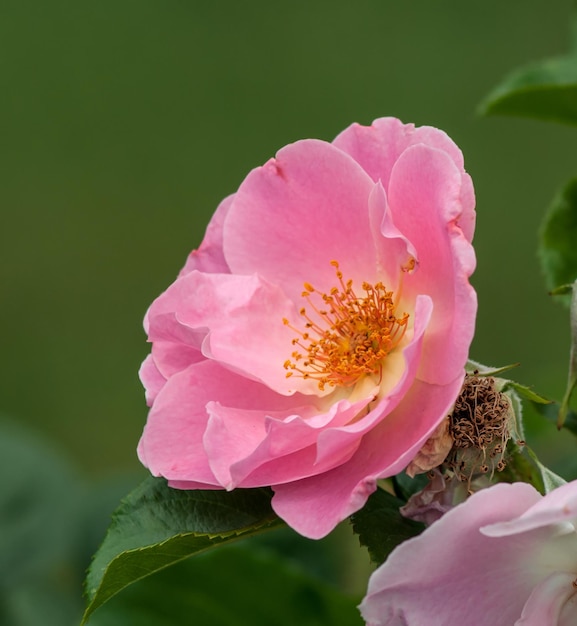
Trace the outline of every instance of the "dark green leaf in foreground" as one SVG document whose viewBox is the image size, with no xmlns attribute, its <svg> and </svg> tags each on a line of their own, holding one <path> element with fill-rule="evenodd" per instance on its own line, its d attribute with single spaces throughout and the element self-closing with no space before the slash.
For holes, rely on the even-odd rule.
<svg viewBox="0 0 577 626">
<path fill-rule="evenodd" d="M 577 125 L 577 55 L 573 55 L 539 61 L 516 71 L 504 79 L 479 106 L 480 113 L 486 115 L 504 115 L 526 117 Z"/>
<path fill-rule="evenodd" d="M 561 191 L 553 201 L 546 215 L 541 228 L 540 236 L 539 253 L 546 280 L 547 288 L 551 291 L 561 286 L 572 283 L 577 279 L 577 178 L 573 178 Z M 570 295 L 558 296 L 566 304 L 570 304 Z"/>
<path fill-rule="evenodd" d="M 399 511 L 404 502 L 382 489 L 378 489 L 370 497 L 363 509 L 351 516 L 354 533 L 358 534 L 361 545 L 366 546 L 372 561 L 379 565 L 385 561 L 389 553 L 400 543 L 421 533 L 425 527 L 422 523 L 416 522 L 403 517 Z"/>
<path fill-rule="evenodd" d="M 271 492 L 266 489 L 236 490 L 231 492 L 194 490 L 186 491 L 171 489 L 163 479 L 149 478 L 125 499 L 115 513 L 110 527 L 102 545 L 96 554 L 88 572 L 86 587 L 89 603 L 85 613 L 84 621 L 97 608 L 128 585 L 189 556 L 237 538 L 246 537 L 281 523 L 270 508 Z"/>
<path fill-rule="evenodd" d="M 299 567 L 288 566 L 283 559 L 267 551 L 238 546 L 234 546 L 209 552 L 192 559 L 188 559 L 136 583 L 118 595 L 93 615 L 89 626 L 180 626 L 187 624 L 206 626 L 359 626 L 363 623 L 356 606 L 358 600 L 343 595 L 333 588 L 307 575 Z"/>
</svg>

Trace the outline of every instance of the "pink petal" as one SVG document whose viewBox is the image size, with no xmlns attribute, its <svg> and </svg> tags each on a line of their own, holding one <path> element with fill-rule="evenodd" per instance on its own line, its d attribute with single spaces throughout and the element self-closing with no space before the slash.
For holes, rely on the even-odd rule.
<svg viewBox="0 0 577 626">
<path fill-rule="evenodd" d="M 186 290 L 187 282 L 184 277 L 180 277 L 171 286 L 152 303 L 145 316 L 145 329 L 147 333 L 149 342 L 166 342 L 175 343 L 200 350 L 207 333 L 207 328 L 192 328 L 182 324 L 177 318 L 176 313 L 179 307 L 179 292 L 181 288 Z"/>
<path fill-rule="evenodd" d="M 325 293 L 335 284 L 335 272 L 329 261 L 341 261 L 343 273 L 358 284 L 364 281 L 375 283 L 376 273 L 375 253 L 371 245 L 367 245 L 372 239 L 368 210 L 368 198 L 375 184 L 352 158 L 328 143 L 316 140 L 303 140 L 285 147 L 265 165 L 252 171 L 241 185 L 233 201 L 224 229 L 224 253 L 233 273 L 248 274 L 257 272 L 265 278 L 282 286 L 288 296 L 296 302 L 300 302 L 304 282 L 308 281 Z"/>
<path fill-rule="evenodd" d="M 319 538 L 331 531 L 335 525 L 362 507 L 376 487 L 376 479 L 395 475 L 407 465 L 440 421 L 447 415 L 462 384 L 462 376 L 446 387 L 433 386 L 417 380 L 397 408 L 371 430 L 365 434 L 357 451 L 348 462 L 328 472 L 306 479 L 284 485 L 273 485 L 275 495 L 272 502 L 274 510 L 292 527 L 306 537 Z"/>
<path fill-rule="evenodd" d="M 168 486 L 175 489 L 186 490 L 221 490 L 224 488 L 220 485 L 212 485 L 193 481 L 177 480 L 168 480 Z"/>
<path fill-rule="evenodd" d="M 515 622 L 515 626 L 557 626 L 566 603 L 577 591 L 574 584 L 576 577 L 575 573 L 557 572 L 549 576 L 535 587 L 525 605 L 520 619 Z M 566 623 L 574 625 L 577 620 L 577 614 L 573 612 L 572 621 Z"/>
<path fill-rule="evenodd" d="M 458 168 L 462 170 L 464 163 L 463 155 L 460 150 L 452 140 L 441 130 L 428 126 L 416 127 L 412 124 L 404 124 L 396 118 L 390 117 L 376 119 L 370 126 L 365 126 L 355 123 L 344 130 L 334 139 L 333 144 L 349 154 L 366 170 L 374 181 L 381 180 L 387 188 L 391 170 L 395 162 L 406 149 L 413 145 L 424 144 L 446 152 L 452 159 Z"/>
<path fill-rule="evenodd" d="M 204 360 L 202 353 L 194 347 L 179 343 L 164 341 L 157 341 L 152 344 L 151 355 L 158 370 L 165 379 L 187 368 L 193 363 Z"/>
<path fill-rule="evenodd" d="M 322 412 L 313 405 L 295 406 L 279 411 L 247 410 L 231 409 L 212 403 L 209 407 L 210 420 L 205 437 L 205 447 L 210 459 L 211 467 L 221 483 L 227 488 L 264 486 L 298 480 L 327 470 L 348 459 L 359 444 L 359 439 L 350 445 L 342 446 L 331 458 L 324 459 L 323 463 L 316 463 L 315 444 L 318 437 L 326 428 L 332 428 L 353 419 L 369 402 L 369 397 L 353 403 L 343 400 L 328 406 L 328 412 Z"/>
<path fill-rule="evenodd" d="M 138 457 L 154 476 L 163 476 L 169 479 L 186 479 L 193 480 L 201 484 L 218 484 L 208 464 L 208 458 L 202 444 L 202 438 L 206 425 L 207 417 L 205 407 L 207 400 L 202 401 L 202 382 L 209 382 L 208 376 L 202 376 L 206 369 L 210 373 L 214 366 L 206 361 L 192 366 L 187 370 L 171 377 L 156 398 L 137 448 Z"/>
<path fill-rule="evenodd" d="M 186 370 L 172 376 L 167 382 L 156 398 L 138 447 L 139 458 L 150 470 L 153 475 L 163 476 L 172 481 L 185 481 L 213 485 L 219 484 L 211 469 L 203 440 L 208 421 L 207 405 L 214 400 L 230 406 L 237 406 L 240 410 L 270 406 L 271 411 L 284 409 L 293 399 L 276 394 L 259 384 L 241 377 L 210 361 L 204 361 L 192 365 Z"/>
<path fill-rule="evenodd" d="M 398 291 L 400 277 L 412 261 L 417 260 L 417 254 L 413 245 L 396 227 L 388 204 L 385 191 L 380 181 L 374 187 L 369 198 L 369 212 L 377 265 L 377 273 L 385 279 L 387 289 Z"/>
<path fill-rule="evenodd" d="M 403 296 L 410 299 L 417 294 L 428 294 L 434 301 L 434 311 L 423 352 L 419 377 L 428 382 L 442 384 L 455 378 L 465 363 L 474 331 L 474 322 L 477 306 L 476 295 L 468 280 L 475 266 L 475 258 L 473 249 L 456 223 L 462 209 L 459 198 L 460 190 L 460 172 L 446 153 L 419 144 L 406 150 L 393 167 L 388 194 L 389 205 L 397 227 L 408 237 L 417 251 L 418 267 L 404 277 Z"/>
<path fill-rule="evenodd" d="M 370 626 L 401 624 L 414 625 L 442 624 L 446 626 L 460 626 L 473 623 L 477 626 L 513 625 L 521 614 L 526 601 L 544 573 L 531 568 L 528 562 L 541 538 L 531 534 L 521 535 L 514 543 L 505 538 L 489 538 L 479 532 L 479 527 L 520 515 L 540 498 L 536 490 L 528 484 L 518 483 L 513 485 L 501 484 L 474 494 L 466 502 L 451 510 L 425 530 L 420 536 L 400 544 L 389 556 L 386 562 L 372 574 L 369 584 L 368 593 L 360 607 L 363 616 Z"/>
<path fill-rule="evenodd" d="M 520 533 L 554 524 L 561 524 L 565 522 L 577 522 L 577 482 L 574 481 L 566 484 L 550 492 L 520 516 L 520 517 L 481 528 L 481 532 L 488 536 L 495 537 L 507 536 Z"/>
<path fill-rule="evenodd" d="M 167 379 L 161 374 L 153 359 L 152 355 L 148 355 L 143 362 L 139 371 L 139 377 L 146 390 L 145 396 L 148 407 L 152 405 L 156 397 L 166 382 Z"/>
<path fill-rule="evenodd" d="M 556 626 L 575 626 L 575 617 L 577 614 L 577 594 L 574 593 L 571 597 L 567 599 L 561 610 L 561 613 L 559 617 L 558 622 Z M 575 585 L 575 581 L 571 584 Z"/>
<path fill-rule="evenodd" d="M 221 202 L 214 213 L 208 226 L 203 240 L 200 246 L 197 250 L 193 250 L 188 257 L 184 266 L 179 274 L 181 276 L 186 274 L 193 270 L 197 270 L 210 273 L 228 273 L 229 269 L 223 254 L 222 245 L 224 222 L 235 195 L 230 195 Z"/>
<path fill-rule="evenodd" d="M 204 355 L 222 363 L 254 380 L 259 380 L 269 387 L 286 396 L 299 391 L 320 395 L 316 381 L 294 377 L 287 379 L 283 365 L 294 349 L 291 342 L 296 333 L 283 323 L 283 318 L 287 318 L 294 325 L 300 324 L 300 319 L 293 303 L 288 300 L 280 288 L 255 275 L 207 274 L 193 271 L 176 280 L 152 305 L 149 314 L 150 324 L 149 335 L 151 340 L 163 339 L 168 335 L 181 337 L 192 344 L 203 338 L 201 346 Z"/>
<path fill-rule="evenodd" d="M 397 118 L 381 118 L 374 121 L 371 126 L 353 124 L 336 137 L 333 144 L 349 154 L 362 166 L 375 182 L 380 180 L 386 189 L 388 189 L 390 176 L 394 165 L 403 152 L 413 145 L 423 144 L 447 153 L 462 174 L 461 203 L 464 210 L 458 222 L 468 240 L 472 240 L 475 222 L 475 215 L 474 211 L 475 201 L 471 179 L 463 170 L 463 155 L 454 142 L 441 130 L 426 126 L 417 128 L 412 124 L 403 125 Z"/>
</svg>

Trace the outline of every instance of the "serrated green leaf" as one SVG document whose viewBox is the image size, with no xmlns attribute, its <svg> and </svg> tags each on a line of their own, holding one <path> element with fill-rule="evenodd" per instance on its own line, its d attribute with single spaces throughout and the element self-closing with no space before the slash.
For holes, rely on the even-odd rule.
<svg viewBox="0 0 577 626">
<path fill-rule="evenodd" d="M 246 489 L 229 492 L 196 490 L 184 491 L 169 488 L 163 478 L 149 478 L 125 499 L 115 513 L 109 530 L 89 569 L 86 586 L 89 603 L 84 616 L 84 623 L 93 611 L 125 587 L 159 570 L 197 553 L 238 538 L 248 536 L 283 523 L 273 513 L 270 503 L 272 493 L 266 489 Z"/>
<path fill-rule="evenodd" d="M 547 288 L 551 291 L 563 285 L 574 282 L 577 278 L 577 247 L 575 243 L 577 239 L 577 177 L 570 180 L 556 197 L 549 208 L 542 225 L 540 233 L 539 254 L 546 281 Z M 570 297 L 561 296 L 560 300 L 569 305 Z"/>
<path fill-rule="evenodd" d="M 465 366 L 466 373 L 471 375 L 486 376 L 495 376 L 519 366 L 519 363 L 516 363 L 499 367 L 487 366 L 476 361 L 469 359 Z"/>
<path fill-rule="evenodd" d="M 361 545 L 366 546 L 372 561 L 379 565 L 385 561 L 389 553 L 400 543 L 421 533 L 425 528 L 424 524 L 403 517 L 399 511 L 404 502 L 380 488 L 372 494 L 363 508 L 351 517 L 354 532 L 358 534 Z"/>
<path fill-rule="evenodd" d="M 307 575 L 293 564 L 288 567 L 285 561 L 272 553 L 245 547 L 236 546 L 210 552 L 193 559 L 188 559 L 136 583 L 119 594 L 97 612 L 90 621 L 90 626 L 180 626 L 184 624 L 195 624 L 205 626 L 360 626 L 363 622 L 357 609 L 358 599 L 342 595 L 335 589 Z"/>
<path fill-rule="evenodd" d="M 577 55 L 569 55 L 562 57 L 543 60 L 524 67 L 507 76 L 487 97 L 479 107 L 479 113 L 485 115 L 504 115 L 526 117 L 575 125 L 577 121 Z"/>
</svg>

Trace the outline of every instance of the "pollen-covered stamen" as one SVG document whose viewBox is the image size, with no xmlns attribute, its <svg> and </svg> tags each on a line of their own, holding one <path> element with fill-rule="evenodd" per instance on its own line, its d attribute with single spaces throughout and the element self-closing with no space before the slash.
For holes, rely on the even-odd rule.
<svg viewBox="0 0 577 626">
<path fill-rule="evenodd" d="M 395 314 L 396 304 L 392 291 L 388 291 L 381 282 L 375 284 L 363 283 L 362 288 L 364 295 L 356 295 L 351 279 L 345 282 L 337 261 L 332 261 L 340 285 L 332 288 L 329 293 L 319 293 L 310 283 L 305 283 L 302 295 L 307 300 L 315 316 L 308 315 L 306 308 L 299 310 L 305 321 L 305 330 L 300 331 L 283 318 L 283 323 L 299 334 L 292 342 L 296 348 L 284 365 L 288 377 L 295 375 L 318 380 L 318 388 L 323 391 L 326 385 L 335 386 L 349 386 L 355 384 L 363 375 L 382 375 L 383 360 L 401 342 L 407 327 L 409 316 L 406 312 L 398 318 Z M 317 293 L 319 303 L 315 304 L 311 297 Z"/>
</svg>

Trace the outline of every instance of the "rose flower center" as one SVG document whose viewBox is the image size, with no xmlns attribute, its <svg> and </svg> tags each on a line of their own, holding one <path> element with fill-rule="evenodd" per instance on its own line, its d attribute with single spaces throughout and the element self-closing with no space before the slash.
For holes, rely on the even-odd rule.
<svg viewBox="0 0 577 626">
<path fill-rule="evenodd" d="M 324 390 L 326 386 L 352 386 L 364 375 L 378 375 L 379 383 L 382 378 L 383 361 L 402 339 L 407 327 L 409 316 L 406 312 L 398 318 L 395 313 L 396 305 L 393 292 L 387 291 L 381 281 L 373 285 L 366 282 L 362 284 L 363 294 L 359 295 L 353 290 L 353 280 L 344 281 L 338 262 L 332 261 L 340 285 L 332 288 L 328 294 L 319 292 L 310 283 L 305 283 L 302 296 L 307 299 L 315 317 L 308 315 L 306 307 L 299 310 L 305 322 L 303 331 L 291 326 L 286 318 L 283 323 L 299 334 L 291 343 L 298 348 L 284 364 L 288 377 L 295 375 L 307 379 L 317 379 L 320 391 Z M 312 300 L 313 293 L 320 302 L 318 306 Z"/>
</svg>

